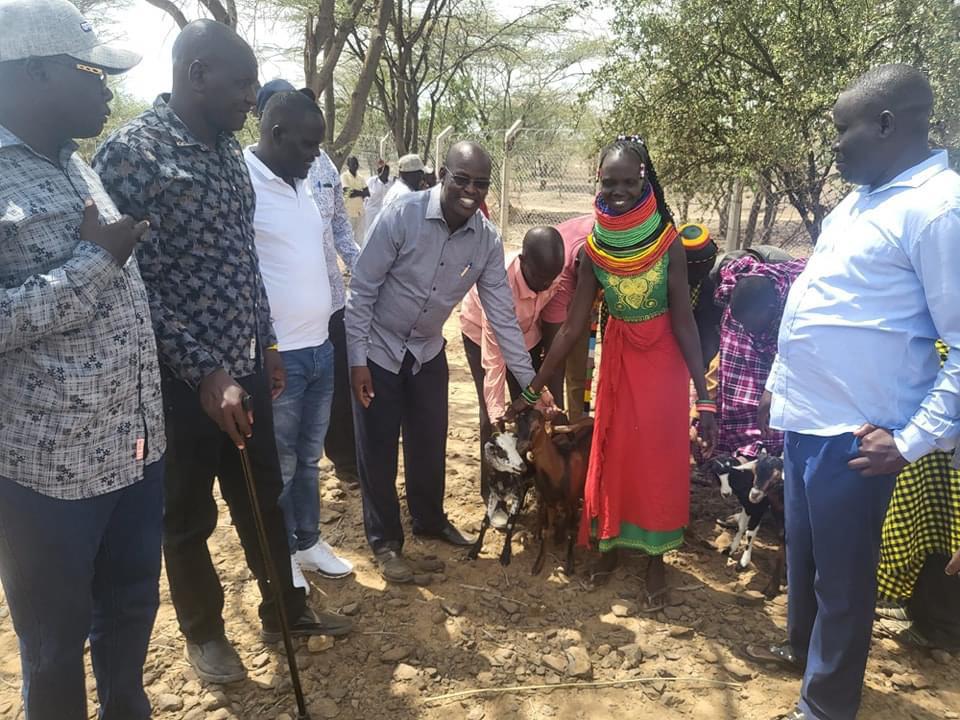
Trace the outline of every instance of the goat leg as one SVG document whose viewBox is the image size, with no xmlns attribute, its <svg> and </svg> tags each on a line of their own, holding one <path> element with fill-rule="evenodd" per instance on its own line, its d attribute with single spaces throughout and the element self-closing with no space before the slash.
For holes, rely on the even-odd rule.
<svg viewBox="0 0 960 720">
<path fill-rule="evenodd" d="M 500 558 L 500 564 L 505 567 L 510 564 L 512 557 L 512 539 L 517 521 L 524 504 L 526 490 L 521 490 L 515 506 L 510 509 L 510 513 L 507 521 L 504 546 Z"/>
<path fill-rule="evenodd" d="M 536 536 L 539 542 L 539 548 L 538 553 L 531 570 L 531 575 L 539 575 L 543 568 L 545 561 L 545 542 L 544 538 L 545 532 L 545 526 L 547 522 L 547 511 L 546 506 L 541 496 L 538 511 L 538 524 Z"/>
<path fill-rule="evenodd" d="M 772 599 L 779 595 L 781 585 L 785 571 L 786 560 L 785 553 L 785 543 L 782 537 L 777 550 L 773 571 L 769 581 L 764 591 L 764 595 L 769 599 Z"/>
<path fill-rule="evenodd" d="M 472 560 L 476 560 L 482 548 L 485 535 L 487 529 L 490 525 L 490 520 L 488 514 L 485 513 L 479 532 L 477 539 L 467 554 L 467 559 Z"/>
</svg>

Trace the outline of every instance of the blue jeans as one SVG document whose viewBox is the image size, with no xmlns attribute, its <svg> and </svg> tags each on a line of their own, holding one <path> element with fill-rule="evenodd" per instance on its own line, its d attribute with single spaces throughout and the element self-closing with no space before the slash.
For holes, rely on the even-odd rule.
<svg viewBox="0 0 960 720">
<path fill-rule="evenodd" d="M 329 340 L 320 346 L 281 352 L 287 376 L 285 391 L 273 403 L 275 436 L 284 486 L 279 502 L 284 515 L 291 554 L 312 547 L 320 539 L 319 522 L 320 508 L 318 470 L 329 422 L 334 390 L 334 350 Z"/>
<path fill-rule="evenodd" d="M 848 468 L 846 463 L 858 454 L 858 441 L 851 433 L 832 437 L 818 437 L 789 432 L 785 435 L 785 507 L 788 586 L 788 632 L 794 652 L 806 662 L 799 706 L 811 720 L 854 720 L 859 707 L 871 637 L 877 586 L 876 572 L 879 559 L 882 525 L 897 476 L 864 477 Z"/>
<path fill-rule="evenodd" d="M 158 606 L 163 502 L 163 461 L 148 465 L 143 481 L 111 493 L 83 500 L 62 500 L 45 496 L 0 477 L 0 575 L 20 645 L 26 720 L 87 720 L 84 656 L 84 642 L 89 638 L 102 720 L 147 720 L 151 709 L 142 685 L 142 670 Z"/>
</svg>

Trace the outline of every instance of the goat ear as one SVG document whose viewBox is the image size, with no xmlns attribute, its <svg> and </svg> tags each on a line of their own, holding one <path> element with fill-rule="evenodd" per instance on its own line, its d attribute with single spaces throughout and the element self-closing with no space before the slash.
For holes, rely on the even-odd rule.
<svg viewBox="0 0 960 720">
<path fill-rule="evenodd" d="M 757 465 L 758 460 L 751 460 L 753 461 L 746 462 L 732 468 L 733 470 L 744 471 L 754 471 Z"/>
<path fill-rule="evenodd" d="M 528 462 L 533 463 L 534 461 L 534 454 L 532 451 L 528 450 L 526 454 L 526 459 Z"/>
</svg>

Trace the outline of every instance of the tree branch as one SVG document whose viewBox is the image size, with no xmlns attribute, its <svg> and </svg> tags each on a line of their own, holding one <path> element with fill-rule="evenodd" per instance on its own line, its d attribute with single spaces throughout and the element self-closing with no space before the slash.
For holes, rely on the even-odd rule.
<svg viewBox="0 0 960 720">
<path fill-rule="evenodd" d="M 162 10 L 174 20 L 180 29 L 183 29 L 189 22 L 184 14 L 179 7 L 174 4 L 171 0 L 144 0 L 148 3 Z"/>
</svg>

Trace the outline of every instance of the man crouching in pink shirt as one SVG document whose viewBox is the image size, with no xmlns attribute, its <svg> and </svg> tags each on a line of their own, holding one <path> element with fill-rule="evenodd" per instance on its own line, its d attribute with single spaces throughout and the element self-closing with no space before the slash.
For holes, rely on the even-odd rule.
<svg viewBox="0 0 960 720">
<path fill-rule="evenodd" d="M 508 281 L 512 293 L 516 315 L 535 370 L 539 369 L 542 359 L 549 349 L 549 338 L 544 336 L 541 326 L 543 310 L 559 290 L 559 276 L 565 261 L 564 243 L 560 233 L 553 227 L 532 227 L 525 235 L 520 253 L 509 255 L 505 259 Z M 504 384 L 508 386 L 511 399 L 517 399 L 522 388 L 506 367 L 495 336 L 482 309 L 476 287 L 469 291 L 462 304 L 460 319 L 465 352 L 477 390 L 480 411 L 481 493 L 486 504 L 489 491 L 489 471 L 481 448 L 492 433 L 492 423 L 502 417 L 505 411 Z M 505 528 L 507 516 L 504 508 L 498 507 L 490 519 L 494 528 Z"/>
</svg>

